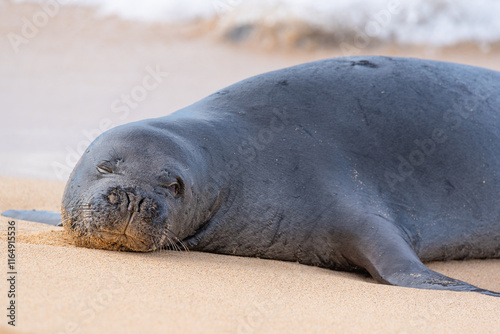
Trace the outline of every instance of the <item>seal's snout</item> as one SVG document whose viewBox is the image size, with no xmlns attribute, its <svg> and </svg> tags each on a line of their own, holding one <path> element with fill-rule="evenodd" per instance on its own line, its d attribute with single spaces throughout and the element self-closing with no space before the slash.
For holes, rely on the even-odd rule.
<svg viewBox="0 0 500 334">
<path fill-rule="evenodd" d="M 115 212 L 122 216 L 122 221 L 127 222 L 127 226 L 136 214 L 142 222 L 151 223 L 159 216 L 159 206 L 157 201 L 152 198 L 143 195 L 134 189 L 130 188 L 120 189 L 122 188 L 110 188 L 105 198 L 106 201 Z"/>
<path fill-rule="evenodd" d="M 163 229 L 167 208 L 163 205 L 153 196 L 143 189 L 128 187 L 114 186 L 101 191 L 102 195 L 93 197 L 85 204 L 68 205 L 63 208 L 63 224 L 67 231 L 74 236 L 77 244 L 82 246 L 118 250 L 150 251 L 160 247 L 163 236 L 159 231 Z"/>
</svg>

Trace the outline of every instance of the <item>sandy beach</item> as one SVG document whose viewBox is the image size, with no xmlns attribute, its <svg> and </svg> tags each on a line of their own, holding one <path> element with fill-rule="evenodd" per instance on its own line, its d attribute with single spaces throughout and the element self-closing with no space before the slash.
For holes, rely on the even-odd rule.
<svg viewBox="0 0 500 334">
<path fill-rule="evenodd" d="M 500 299 L 477 294 L 408 289 L 381 285 L 362 275 L 334 271 L 285 262 L 192 252 L 165 251 L 150 253 L 113 252 L 75 247 L 62 228 L 16 220 L 16 294 L 16 327 L 8 326 L 5 314 L 0 324 L 0 333 L 300 333 L 430 333 L 500 333 Z M 0 211 L 11 209 L 32 209 L 58 211 L 66 178 L 79 153 L 93 137 L 105 128 L 141 119 L 162 116 L 194 102 L 222 87 L 256 74 L 313 60 L 344 55 L 337 49 L 292 50 L 287 48 L 260 47 L 252 41 L 236 45 L 221 39 L 219 35 L 201 33 L 207 26 L 168 27 L 164 25 L 126 22 L 114 17 L 96 18 L 90 9 L 66 7 L 15 52 L 7 38 L 0 39 L 0 100 L 2 104 L 0 131 L 0 149 L 3 155 L 0 170 Z M 494 46 L 487 52 L 472 43 L 445 49 L 386 46 L 362 50 L 364 54 L 417 57 L 458 62 L 500 70 L 500 46 Z M 500 291 L 500 259 L 428 263 L 430 269 L 487 289 Z M 22 30 L 22 17 L 30 17 L 39 10 L 38 5 L 0 2 L 0 35 Z M 149 71 L 160 70 L 157 88 L 148 92 L 147 98 L 125 112 L 117 112 L 113 106 L 138 85 Z M 10 219 L 1 216 L 0 245 L 3 262 L 7 262 L 6 230 Z M 8 284 L 5 277 L 0 285 L 2 308 L 6 313 Z M 8 272 L 4 264 L 4 278 Z"/>
</svg>

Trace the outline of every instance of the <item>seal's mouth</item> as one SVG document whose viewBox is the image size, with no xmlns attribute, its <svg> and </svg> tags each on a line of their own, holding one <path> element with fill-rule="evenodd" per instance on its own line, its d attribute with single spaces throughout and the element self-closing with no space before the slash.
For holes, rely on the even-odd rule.
<svg viewBox="0 0 500 334">
<path fill-rule="evenodd" d="M 113 232 L 103 231 L 97 231 L 96 236 L 101 239 L 106 243 L 110 245 L 112 248 L 117 247 L 121 250 L 129 251 L 146 252 L 154 251 L 155 249 L 150 242 L 144 241 L 126 234 L 122 234 Z"/>
<path fill-rule="evenodd" d="M 118 251 L 145 252 L 151 252 L 163 249 L 168 249 L 178 251 L 189 251 L 189 250 L 184 241 L 180 240 L 171 232 L 167 230 L 165 233 L 162 233 L 160 238 L 145 238 L 141 239 L 124 233 L 105 231 L 94 231 L 85 235 L 81 234 L 75 235 L 74 230 L 70 230 L 76 246 L 90 248 Z"/>
<path fill-rule="evenodd" d="M 74 219 L 63 213 L 63 225 L 65 229 L 71 236 L 76 246 L 90 248 L 121 251 L 144 252 L 150 252 L 165 249 L 175 250 L 179 251 L 183 250 L 188 251 L 185 240 L 180 240 L 173 232 L 169 230 L 169 225 L 164 222 L 155 224 L 134 219 L 118 222 L 105 218 L 101 219 L 97 219 L 93 216 L 89 217 L 85 214 L 77 213 Z M 126 225 L 126 229 L 122 227 Z"/>
<path fill-rule="evenodd" d="M 106 250 L 121 251 L 144 252 L 151 252 L 157 250 L 156 243 L 148 239 L 140 239 L 123 233 L 104 231 L 94 231 L 83 234 L 67 228 L 66 229 L 70 234 L 76 246 L 80 247 L 102 249 Z M 63 223 L 64 227 L 68 225 Z"/>
</svg>

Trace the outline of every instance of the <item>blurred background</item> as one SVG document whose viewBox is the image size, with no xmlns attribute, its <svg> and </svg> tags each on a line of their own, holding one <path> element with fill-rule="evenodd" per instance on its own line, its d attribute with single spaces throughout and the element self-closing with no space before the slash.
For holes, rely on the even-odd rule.
<svg viewBox="0 0 500 334">
<path fill-rule="evenodd" d="M 81 154 L 96 136 L 113 126 L 142 119 L 163 116 L 196 101 L 221 88 L 253 75 L 305 62 L 324 58 L 359 55 L 383 55 L 425 58 L 456 62 L 500 70 L 500 1 L 492 0 L 335 0 L 306 1 L 302 0 L 87 0 L 14 1 L 0 0 L 0 150 L 1 154 L 0 175 L 30 177 L 65 181 Z"/>
</svg>

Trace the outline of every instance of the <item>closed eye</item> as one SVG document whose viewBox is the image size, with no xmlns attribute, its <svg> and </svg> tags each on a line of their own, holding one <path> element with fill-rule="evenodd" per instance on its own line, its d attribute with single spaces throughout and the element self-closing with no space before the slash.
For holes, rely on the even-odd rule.
<svg viewBox="0 0 500 334">
<path fill-rule="evenodd" d="M 97 166 L 96 167 L 97 171 L 102 174 L 109 174 L 113 173 L 113 171 L 109 166 L 103 165 L 99 165 Z"/>
</svg>

